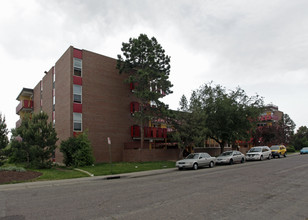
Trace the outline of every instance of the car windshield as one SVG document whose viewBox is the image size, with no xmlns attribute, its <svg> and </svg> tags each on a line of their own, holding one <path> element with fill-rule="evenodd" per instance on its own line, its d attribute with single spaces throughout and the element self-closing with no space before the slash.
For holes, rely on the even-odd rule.
<svg viewBox="0 0 308 220">
<path fill-rule="evenodd" d="M 304 148 L 301 149 L 303 150 L 308 150 L 308 147 L 304 147 Z"/>
<path fill-rule="evenodd" d="M 261 152 L 261 148 L 252 148 L 248 151 L 251 152 Z"/>
<path fill-rule="evenodd" d="M 273 145 L 275 146 L 271 146 L 270 149 L 273 150 L 279 150 L 279 146 L 277 145 Z"/>
<path fill-rule="evenodd" d="M 231 156 L 232 155 L 232 151 L 225 151 L 227 152 L 223 152 L 220 156 Z"/>
<path fill-rule="evenodd" d="M 199 158 L 199 154 L 190 154 L 185 158 L 188 159 L 198 159 Z"/>
</svg>

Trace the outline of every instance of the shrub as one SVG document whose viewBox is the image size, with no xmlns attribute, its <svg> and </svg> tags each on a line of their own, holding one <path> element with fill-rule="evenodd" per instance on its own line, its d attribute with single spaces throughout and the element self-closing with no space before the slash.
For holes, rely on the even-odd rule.
<svg viewBox="0 0 308 220">
<path fill-rule="evenodd" d="M 56 148 L 56 143 L 58 139 L 56 132 L 51 122 L 48 122 L 48 116 L 46 113 L 42 112 L 43 113 L 33 114 L 31 118 L 28 114 L 22 121 L 21 126 L 15 129 L 12 129 L 11 145 L 9 151 L 9 162 L 21 163 L 26 162 L 28 166 L 39 168 L 49 168 L 51 165 L 51 158 Z"/>
<path fill-rule="evenodd" d="M 8 167 L 4 167 L 0 168 L 0 171 L 11 171 L 24 172 L 27 170 L 22 167 L 10 166 Z"/>
<path fill-rule="evenodd" d="M 75 137 L 71 137 L 67 140 L 61 142 L 60 150 L 63 154 L 64 158 L 64 162 L 66 166 L 70 166 L 77 167 L 92 165 L 94 163 L 94 159 L 92 151 L 92 148 L 86 132 L 85 132 Z"/>
<path fill-rule="evenodd" d="M 287 147 L 287 152 L 296 152 L 296 151 L 295 147 L 290 145 L 290 146 Z"/>
</svg>

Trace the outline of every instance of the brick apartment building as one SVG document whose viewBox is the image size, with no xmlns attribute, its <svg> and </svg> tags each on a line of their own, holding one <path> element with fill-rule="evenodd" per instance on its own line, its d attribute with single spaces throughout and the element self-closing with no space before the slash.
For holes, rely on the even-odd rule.
<svg viewBox="0 0 308 220">
<path fill-rule="evenodd" d="M 26 113 L 39 113 L 41 110 L 48 114 L 50 120 L 53 124 L 58 135 L 59 140 L 58 145 L 62 141 L 87 130 L 89 138 L 91 142 L 94 156 L 97 162 L 108 162 L 111 148 L 112 161 L 132 161 L 141 160 L 145 161 L 156 160 L 177 159 L 179 150 L 157 147 L 166 142 L 167 136 L 167 128 L 160 124 L 149 124 L 149 127 L 144 128 L 145 132 L 145 149 L 138 149 L 140 146 L 140 128 L 134 124 L 133 112 L 138 110 L 138 102 L 134 96 L 131 86 L 123 82 L 127 76 L 124 74 L 120 75 L 116 67 L 117 60 L 95 53 L 85 50 L 80 50 L 70 46 L 50 70 L 45 72 L 43 79 L 32 89 L 27 88 L 23 88 L 17 98 L 20 102 L 16 109 L 16 113 L 20 116 L 20 120 L 16 123 L 16 127 L 20 126 L 22 119 Z M 55 160 L 61 163 L 63 158 L 57 147 L 55 154 Z M 111 145 L 109 147 L 107 139 L 109 137 L 111 141 Z"/>
<path fill-rule="evenodd" d="M 270 104 L 265 107 L 265 111 L 264 112 L 259 118 L 258 128 L 259 127 L 268 126 L 272 126 L 274 122 L 275 123 L 281 120 L 283 116 L 283 112 L 281 111 L 279 111 L 278 106 L 277 106 Z"/>
</svg>

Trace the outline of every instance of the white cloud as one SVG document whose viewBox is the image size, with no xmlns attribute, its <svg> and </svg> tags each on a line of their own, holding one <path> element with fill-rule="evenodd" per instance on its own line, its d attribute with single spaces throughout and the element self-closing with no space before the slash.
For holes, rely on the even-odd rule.
<svg viewBox="0 0 308 220">
<path fill-rule="evenodd" d="M 16 97 L 23 87 L 33 87 L 43 77 L 43 72 L 51 67 L 70 45 L 95 52 L 115 58 L 121 51 L 121 42 L 127 42 L 130 37 L 136 37 L 143 32 L 150 37 L 154 36 L 171 57 L 171 78 L 174 93 L 165 99 L 173 109 L 177 108 L 182 93 L 190 97 L 190 92 L 204 83 L 212 81 L 232 89 L 239 85 L 250 95 L 257 93 L 264 97 L 267 103 L 273 102 L 283 111 L 291 116 L 298 126 L 308 125 L 307 105 L 308 69 L 308 26 L 307 1 L 303 0 L 288 1 L 284 0 L 246 0 L 210 1 L 196 0 L 192 2 L 183 0 L 171 1 L 156 0 L 108 1 L 91 0 L 87 1 L 74 0 L 66 1 L 43 1 L 31 0 L 25 1 L 11 0 L 3 2 L 0 12 L 0 57 L 2 65 L 2 78 L 0 82 L 0 92 L 2 100 L 6 100 L 6 104 L 1 106 L 0 111 L 5 114 L 10 128 L 14 127 L 18 118 L 14 111 L 17 104 Z"/>
</svg>

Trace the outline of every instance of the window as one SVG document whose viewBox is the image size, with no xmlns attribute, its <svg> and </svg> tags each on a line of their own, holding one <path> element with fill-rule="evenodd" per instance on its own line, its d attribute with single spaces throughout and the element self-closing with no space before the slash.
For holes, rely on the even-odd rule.
<svg viewBox="0 0 308 220">
<path fill-rule="evenodd" d="M 80 59 L 74 58 L 73 62 L 74 70 L 74 75 L 77 76 L 81 76 L 82 74 L 82 60 Z"/>
<path fill-rule="evenodd" d="M 73 130 L 76 131 L 82 131 L 82 114 L 80 113 L 73 113 Z"/>
<path fill-rule="evenodd" d="M 78 85 L 73 85 L 73 102 L 78 103 L 82 103 L 82 86 Z"/>
</svg>

